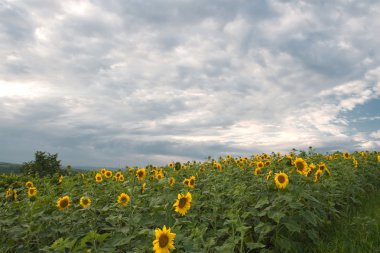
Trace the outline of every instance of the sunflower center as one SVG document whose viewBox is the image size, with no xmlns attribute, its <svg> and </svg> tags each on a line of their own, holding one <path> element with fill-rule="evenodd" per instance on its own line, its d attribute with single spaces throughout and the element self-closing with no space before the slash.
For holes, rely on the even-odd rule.
<svg viewBox="0 0 380 253">
<path fill-rule="evenodd" d="M 181 198 L 179 201 L 179 205 L 178 203 L 179 208 L 183 208 L 186 204 L 187 202 L 187 198 L 185 197 L 186 198 Z"/>
<path fill-rule="evenodd" d="M 64 198 L 66 199 L 62 199 L 60 202 L 60 206 L 63 208 L 67 207 L 69 202 L 68 203 L 68 199 Z"/>
<path fill-rule="evenodd" d="M 87 205 L 88 203 L 88 199 L 83 199 L 83 201 L 82 201 L 84 205 Z"/>
<path fill-rule="evenodd" d="M 296 168 L 301 171 L 303 171 L 304 167 L 304 164 L 301 162 L 297 162 L 296 164 Z"/>
<path fill-rule="evenodd" d="M 283 175 L 279 175 L 278 178 L 278 180 L 281 184 L 285 182 L 285 177 Z"/>
<path fill-rule="evenodd" d="M 122 202 L 126 202 L 127 200 L 126 196 L 122 196 L 121 199 Z"/>
<path fill-rule="evenodd" d="M 159 238 L 159 244 L 160 248 L 162 248 L 166 247 L 169 241 L 169 239 L 167 235 L 166 234 L 162 234 Z"/>
<path fill-rule="evenodd" d="M 31 195 L 34 194 L 34 189 L 30 189 L 30 193 Z"/>
<path fill-rule="evenodd" d="M 138 176 L 141 177 L 143 176 L 143 172 L 141 170 L 139 173 L 138 171 Z"/>
</svg>

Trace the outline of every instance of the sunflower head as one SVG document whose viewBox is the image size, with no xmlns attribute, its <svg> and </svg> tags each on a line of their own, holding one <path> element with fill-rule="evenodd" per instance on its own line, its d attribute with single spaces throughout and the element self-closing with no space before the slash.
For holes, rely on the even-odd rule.
<svg viewBox="0 0 380 253">
<path fill-rule="evenodd" d="M 6 197 L 7 199 L 11 197 L 13 193 L 13 190 L 12 189 L 8 189 L 7 191 L 6 189 Z"/>
<path fill-rule="evenodd" d="M 146 189 L 146 184 L 145 181 L 141 187 L 141 193 L 144 193 Z"/>
<path fill-rule="evenodd" d="M 315 173 L 313 177 L 313 180 L 315 183 L 318 182 L 319 179 L 323 173 L 323 170 L 318 169 Z"/>
<path fill-rule="evenodd" d="M 294 166 L 295 166 L 298 173 L 304 175 L 306 174 L 307 175 L 308 170 L 308 166 L 306 162 L 301 158 L 296 158 L 296 160 L 294 162 Z"/>
<path fill-rule="evenodd" d="M 156 253 L 168 253 L 172 250 L 175 249 L 174 244 L 174 239 L 176 234 L 171 232 L 171 228 L 167 229 L 165 225 L 164 225 L 162 230 L 159 228 L 155 230 L 155 239 L 152 244 L 153 244 L 153 251 Z"/>
<path fill-rule="evenodd" d="M 343 154 L 343 158 L 346 159 L 346 160 L 350 158 L 350 154 L 348 152 L 344 152 Z"/>
<path fill-rule="evenodd" d="M 108 170 L 107 169 L 104 175 L 106 178 L 111 178 L 112 176 L 112 171 Z"/>
<path fill-rule="evenodd" d="M 91 199 L 87 197 L 81 197 L 80 200 L 80 204 L 84 209 L 88 208 L 91 204 Z"/>
<path fill-rule="evenodd" d="M 124 181 L 124 177 L 125 176 L 121 175 L 118 177 L 118 181 L 123 182 Z"/>
<path fill-rule="evenodd" d="M 196 180 L 195 176 L 191 176 L 188 180 L 188 186 L 193 189 L 194 189 L 195 185 L 195 178 Z"/>
<path fill-rule="evenodd" d="M 280 172 L 275 174 L 275 178 L 274 179 L 275 183 L 279 189 L 285 189 L 289 182 L 289 180 L 287 174 L 283 173 L 284 172 Z"/>
<path fill-rule="evenodd" d="M 380 155 L 377 155 L 377 160 L 380 164 Z"/>
<path fill-rule="evenodd" d="M 122 193 L 118 196 L 117 202 L 123 206 L 125 206 L 130 202 L 130 198 L 128 194 Z"/>
<path fill-rule="evenodd" d="M 145 168 L 141 168 L 136 171 L 136 176 L 138 179 L 139 180 L 144 180 L 146 176 L 147 172 L 146 174 L 146 170 Z"/>
<path fill-rule="evenodd" d="M 170 162 L 168 165 L 169 168 L 174 168 L 174 162 Z"/>
<path fill-rule="evenodd" d="M 257 162 L 257 168 L 261 168 L 260 169 L 264 167 L 264 163 L 262 161 L 258 161 L 260 162 Z"/>
<path fill-rule="evenodd" d="M 103 178 L 102 174 L 100 173 L 96 173 L 96 174 L 95 178 L 97 183 L 98 183 L 102 182 Z"/>
<path fill-rule="evenodd" d="M 271 161 L 270 160 L 266 160 L 265 162 L 265 166 L 269 166 L 271 163 Z"/>
<path fill-rule="evenodd" d="M 271 169 L 267 174 L 266 178 L 267 182 L 271 177 L 273 172 L 272 171 Z"/>
<path fill-rule="evenodd" d="M 176 212 L 180 213 L 182 216 L 185 215 L 190 208 L 191 207 L 192 197 L 191 193 L 187 192 L 189 193 L 183 194 L 178 194 L 177 200 L 176 201 L 173 206 L 174 207 Z"/>
<path fill-rule="evenodd" d="M 56 204 L 56 206 L 60 209 L 58 210 L 62 211 L 70 207 L 71 203 L 71 201 L 70 197 L 66 195 L 67 196 L 64 196 L 58 199 L 58 200 Z"/>
<path fill-rule="evenodd" d="M 176 178 L 172 177 L 169 179 L 169 183 L 170 187 L 173 187 L 175 183 L 175 179 Z"/>
<path fill-rule="evenodd" d="M 190 179 L 186 178 L 183 180 L 183 184 L 187 186 L 189 186 L 189 180 Z"/>
<path fill-rule="evenodd" d="M 63 175 L 60 175 L 59 180 L 58 179 L 59 183 L 62 183 L 64 178 Z"/>
<path fill-rule="evenodd" d="M 106 168 L 102 168 L 101 171 L 100 171 L 102 175 L 105 175 L 106 171 L 107 171 Z"/>
<path fill-rule="evenodd" d="M 30 181 L 29 181 L 25 183 L 25 186 L 28 188 L 33 187 L 33 183 Z"/>
<path fill-rule="evenodd" d="M 35 187 L 32 187 L 28 188 L 28 196 L 29 198 L 33 197 L 37 195 L 37 189 Z"/>
<path fill-rule="evenodd" d="M 254 175 L 258 175 L 261 174 L 261 168 L 260 167 L 256 167 L 255 172 L 254 170 Z"/>
</svg>

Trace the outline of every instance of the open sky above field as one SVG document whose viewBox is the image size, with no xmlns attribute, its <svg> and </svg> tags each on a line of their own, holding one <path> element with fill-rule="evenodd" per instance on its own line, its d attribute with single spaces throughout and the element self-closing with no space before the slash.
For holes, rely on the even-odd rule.
<svg viewBox="0 0 380 253">
<path fill-rule="evenodd" d="M 62 1 L 40 0 L 28 1 L 6 0 L 0 2 L 0 162 L 22 162 L 32 160 L 36 150 L 58 153 L 63 164 L 101 166 L 145 165 L 149 163 L 161 165 L 171 161 L 203 160 L 209 155 L 215 157 L 226 154 L 239 155 L 276 151 L 288 152 L 293 148 L 306 150 L 310 145 L 320 152 L 364 150 L 379 150 L 380 144 L 380 1 L 225 1 L 221 0 L 199 1 L 190 0 L 162 1 Z"/>
</svg>

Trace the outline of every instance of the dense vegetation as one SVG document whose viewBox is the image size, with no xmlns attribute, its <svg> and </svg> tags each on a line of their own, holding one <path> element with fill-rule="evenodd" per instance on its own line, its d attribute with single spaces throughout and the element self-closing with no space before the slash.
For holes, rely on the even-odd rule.
<svg viewBox="0 0 380 253">
<path fill-rule="evenodd" d="M 217 160 L 210 159 L 205 162 L 171 163 L 164 167 L 128 168 L 116 171 L 104 169 L 67 176 L 63 176 L 58 173 L 42 178 L 24 175 L 0 175 L 0 189 L 3 193 L 0 199 L 0 252 L 88 252 L 152 252 L 167 252 L 175 247 L 177 252 L 312 252 L 334 223 L 353 206 L 360 206 L 366 195 L 379 192 L 380 184 L 380 157 L 377 152 L 336 153 L 327 155 L 317 154 L 313 152 L 293 152 L 285 155 L 277 153 L 257 155 L 249 157 L 221 157 Z"/>
</svg>

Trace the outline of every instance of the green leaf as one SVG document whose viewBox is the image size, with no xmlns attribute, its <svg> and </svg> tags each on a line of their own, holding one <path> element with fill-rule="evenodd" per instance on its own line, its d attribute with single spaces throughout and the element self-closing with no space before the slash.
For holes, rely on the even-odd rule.
<svg viewBox="0 0 380 253">
<path fill-rule="evenodd" d="M 271 211 L 269 212 L 268 213 L 268 217 L 273 220 L 278 224 L 280 222 L 281 218 L 285 216 L 285 214 L 283 212 L 279 211 Z"/>
<path fill-rule="evenodd" d="M 269 201 L 267 196 L 263 196 L 265 197 L 261 197 L 258 201 L 255 206 L 255 208 L 260 208 L 267 204 L 269 204 Z"/>
<path fill-rule="evenodd" d="M 283 223 L 287 229 L 291 232 L 298 232 L 298 234 L 301 230 L 301 228 L 300 224 L 299 224 L 293 220 L 291 220 Z"/>
<path fill-rule="evenodd" d="M 254 243 L 252 242 L 248 242 L 250 243 L 246 243 L 247 248 L 251 249 L 249 250 L 260 249 L 266 247 L 266 245 L 258 242 Z"/>
</svg>

